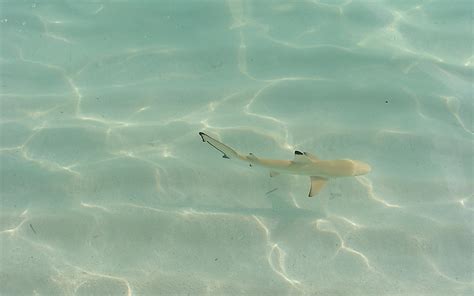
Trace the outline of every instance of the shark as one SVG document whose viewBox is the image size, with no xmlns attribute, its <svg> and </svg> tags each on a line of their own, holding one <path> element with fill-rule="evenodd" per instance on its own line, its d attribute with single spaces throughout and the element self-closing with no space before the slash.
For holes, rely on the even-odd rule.
<svg viewBox="0 0 474 296">
<path fill-rule="evenodd" d="M 303 152 L 298 150 L 294 151 L 294 158 L 290 160 L 267 159 L 258 157 L 252 153 L 245 155 L 239 152 L 225 144 L 215 139 L 203 132 L 199 132 L 202 141 L 207 143 L 214 148 L 222 153 L 224 159 L 234 159 L 243 161 L 248 163 L 250 167 L 256 166 L 269 169 L 270 173 L 270 177 L 275 177 L 281 173 L 286 174 L 310 176 L 310 188 L 308 197 L 312 197 L 318 194 L 328 181 L 330 179 L 342 177 L 347 177 L 358 176 L 368 174 L 371 170 L 371 166 L 361 161 L 348 159 L 322 160 L 313 154 L 307 152 Z"/>
</svg>

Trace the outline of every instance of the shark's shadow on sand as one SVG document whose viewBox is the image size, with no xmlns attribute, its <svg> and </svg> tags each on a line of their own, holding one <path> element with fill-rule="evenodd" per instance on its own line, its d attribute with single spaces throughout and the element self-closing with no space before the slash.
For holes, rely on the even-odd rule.
<svg viewBox="0 0 474 296">
<path fill-rule="evenodd" d="M 221 207 L 202 205 L 193 205 L 192 210 L 203 213 L 226 214 L 250 217 L 262 218 L 267 221 L 271 222 L 270 232 L 271 238 L 286 237 L 285 233 L 294 229 L 299 225 L 307 225 L 319 219 L 327 217 L 327 214 L 323 208 L 319 208 L 315 210 L 305 209 L 296 207 L 293 203 L 289 201 L 290 197 L 277 189 L 273 188 L 270 193 L 263 194 L 255 197 L 267 200 L 271 204 L 271 208 L 257 208 L 235 207 Z"/>
</svg>

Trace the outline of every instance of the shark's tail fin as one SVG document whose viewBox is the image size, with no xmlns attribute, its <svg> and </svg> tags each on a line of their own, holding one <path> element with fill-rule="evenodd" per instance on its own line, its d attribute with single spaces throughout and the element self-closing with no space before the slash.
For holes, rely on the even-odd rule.
<svg viewBox="0 0 474 296">
<path fill-rule="evenodd" d="M 216 149 L 222 153 L 223 153 L 223 158 L 230 159 L 235 159 L 246 160 L 246 157 L 242 155 L 230 147 L 222 143 L 202 132 L 198 132 L 201 137 L 203 142 L 206 142 Z"/>
</svg>

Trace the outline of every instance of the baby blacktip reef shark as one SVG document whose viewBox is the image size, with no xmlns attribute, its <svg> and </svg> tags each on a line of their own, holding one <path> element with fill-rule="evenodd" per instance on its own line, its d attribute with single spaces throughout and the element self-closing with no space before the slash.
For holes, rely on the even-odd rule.
<svg viewBox="0 0 474 296">
<path fill-rule="evenodd" d="M 270 169 L 270 176 L 272 177 L 281 173 L 310 176 L 311 186 L 308 197 L 311 197 L 317 194 L 323 187 L 330 178 L 353 176 L 363 175 L 369 173 L 371 169 L 370 165 L 362 162 L 348 159 L 332 160 L 320 160 L 314 155 L 307 152 L 295 151 L 293 160 L 278 160 L 258 158 L 254 154 L 250 153 L 246 156 L 241 154 L 235 150 L 202 132 L 199 133 L 203 142 L 206 142 L 223 154 L 223 158 L 230 159 L 238 159 L 249 163 L 250 166 L 256 165 Z"/>
</svg>

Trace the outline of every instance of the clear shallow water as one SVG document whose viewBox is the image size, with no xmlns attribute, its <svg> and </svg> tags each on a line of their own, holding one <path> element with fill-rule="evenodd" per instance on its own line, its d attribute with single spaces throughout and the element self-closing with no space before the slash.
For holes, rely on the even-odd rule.
<svg viewBox="0 0 474 296">
<path fill-rule="evenodd" d="M 4 1 L 0 4 L 1 60 L 1 169 L 0 292 L 5 295 L 225 295 L 469 295 L 473 294 L 472 85 L 473 63 L 472 4 L 468 1 L 246 1 L 78 2 Z M 283 175 L 271 179 L 267 172 L 223 159 L 219 153 L 201 142 L 198 131 L 205 131 L 244 153 L 290 160 L 296 148 L 314 153 L 323 159 L 350 158 L 370 163 L 374 171 L 366 176 L 333 180 L 314 198 L 308 200 L 309 178 Z"/>
</svg>

